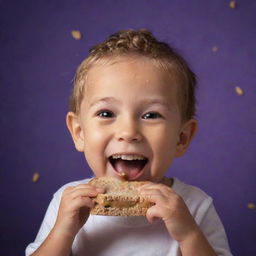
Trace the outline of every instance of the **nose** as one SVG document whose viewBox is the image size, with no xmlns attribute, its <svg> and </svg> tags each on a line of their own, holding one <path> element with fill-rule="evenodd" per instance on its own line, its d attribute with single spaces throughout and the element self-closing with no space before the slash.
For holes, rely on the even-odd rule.
<svg viewBox="0 0 256 256">
<path fill-rule="evenodd" d="M 140 126 L 138 122 L 132 118 L 125 118 L 127 119 L 119 120 L 121 121 L 117 123 L 116 135 L 116 139 L 119 141 L 136 142 L 140 142 L 142 139 L 142 134 L 140 130 Z"/>
</svg>

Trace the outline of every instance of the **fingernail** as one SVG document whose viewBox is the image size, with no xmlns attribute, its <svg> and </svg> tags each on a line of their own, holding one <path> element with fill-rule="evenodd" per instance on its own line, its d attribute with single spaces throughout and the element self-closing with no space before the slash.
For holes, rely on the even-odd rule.
<svg viewBox="0 0 256 256">
<path fill-rule="evenodd" d="M 97 191 L 101 193 L 103 193 L 105 190 L 102 188 L 96 188 Z"/>
</svg>

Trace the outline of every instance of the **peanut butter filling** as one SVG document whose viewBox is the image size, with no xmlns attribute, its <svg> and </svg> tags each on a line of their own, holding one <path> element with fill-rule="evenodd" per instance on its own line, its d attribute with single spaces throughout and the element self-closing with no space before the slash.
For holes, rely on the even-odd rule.
<svg viewBox="0 0 256 256">
<path fill-rule="evenodd" d="M 119 208 L 127 208 L 134 207 L 138 204 L 143 208 L 150 207 L 148 206 L 152 205 L 151 203 L 145 200 L 141 200 L 140 197 L 131 198 L 133 199 L 131 200 L 119 200 L 114 198 L 102 197 L 97 197 L 95 201 L 95 202 L 104 207 Z"/>
</svg>

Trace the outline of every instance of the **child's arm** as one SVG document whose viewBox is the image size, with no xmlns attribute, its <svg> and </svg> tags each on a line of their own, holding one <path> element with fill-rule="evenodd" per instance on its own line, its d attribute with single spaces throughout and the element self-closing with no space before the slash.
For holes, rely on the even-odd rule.
<svg viewBox="0 0 256 256">
<path fill-rule="evenodd" d="M 155 218 L 160 218 L 164 221 L 170 236 L 178 242 L 183 256 L 217 256 L 213 249 L 202 232 L 192 216 L 189 211 L 185 203 L 181 197 L 174 192 L 174 190 L 162 184 L 149 183 L 149 184 L 140 187 L 139 190 L 141 194 L 148 196 L 151 201 L 155 203 L 147 212 L 147 218 L 149 222 L 153 223 Z"/>
<path fill-rule="evenodd" d="M 98 193 L 104 193 L 103 189 L 99 188 L 86 184 L 81 184 L 74 187 L 69 187 L 64 190 L 61 201 L 59 209 L 57 218 L 55 224 L 53 228 L 45 240 L 41 245 L 32 255 L 35 256 L 67 256 L 71 254 L 71 249 L 73 241 L 80 228 L 84 225 L 88 218 L 90 209 L 94 204 L 91 198 L 96 197 Z"/>
<path fill-rule="evenodd" d="M 42 255 L 53 256 L 69 256 L 71 253 L 71 248 L 74 237 L 65 236 L 64 234 L 60 234 L 55 228 L 53 228 L 45 240 L 41 245 L 31 256 L 38 256 Z"/>
<path fill-rule="evenodd" d="M 182 254 L 182 255 L 186 256 L 185 255 L 195 256 L 194 255 L 200 256 L 202 255 L 213 256 L 217 256 L 213 249 L 202 232 L 198 226 L 198 230 L 197 231 L 193 233 L 183 241 L 179 243 Z"/>
</svg>

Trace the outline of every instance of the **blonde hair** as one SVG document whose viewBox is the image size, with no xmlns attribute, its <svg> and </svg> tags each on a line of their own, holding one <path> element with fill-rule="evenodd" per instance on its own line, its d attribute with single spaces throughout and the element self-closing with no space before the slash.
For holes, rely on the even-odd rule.
<svg viewBox="0 0 256 256">
<path fill-rule="evenodd" d="M 176 78 L 181 82 L 179 91 L 182 120 L 186 121 L 196 116 L 196 101 L 195 97 L 196 79 L 195 75 L 190 68 L 184 59 L 167 44 L 168 43 L 158 41 L 149 30 L 140 30 L 126 30 L 118 32 L 110 36 L 104 42 L 97 45 L 90 49 L 88 58 L 84 59 L 77 69 L 75 76 L 73 90 L 70 99 L 69 110 L 77 114 L 79 113 L 82 100 L 88 72 L 92 65 L 94 65 L 109 57 L 112 58 L 120 56 L 127 56 L 134 55 L 146 57 L 152 60 L 165 70 L 176 74 Z"/>
</svg>

